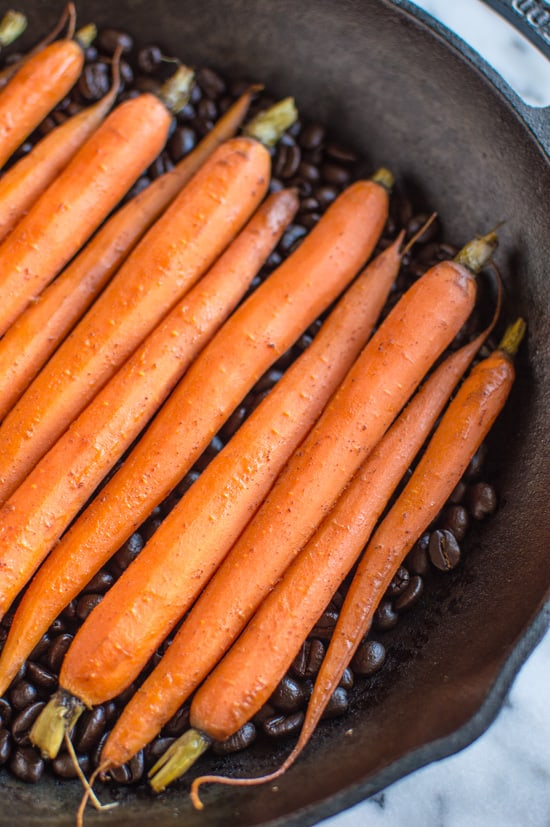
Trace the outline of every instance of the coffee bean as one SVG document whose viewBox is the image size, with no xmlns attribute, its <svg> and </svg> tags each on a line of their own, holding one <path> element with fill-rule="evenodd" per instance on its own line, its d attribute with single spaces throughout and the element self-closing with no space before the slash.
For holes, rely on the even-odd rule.
<svg viewBox="0 0 550 827">
<path fill-rule="evenodd" d="M 294 674 L 299 678 L 314 677 L 318 672 L 325 654 L 325 647 L 321 640 L 314 638 L 304 642 L 299 653 L 293 662 L 291 667 Z"/>
<path fill-rule="evenodd" d="M 406 229 L 406 236 L 409 240 L 418 233 L 426 223 L 430 217 L 427 213 L 422 213 L 414 216 L 408 221 Z M 417 239 L 415 244 L 420 245 L 425 244 L 435 240 L 439 234 L 440 230 L 440 223 L 437 216 Z"/>
<path fill-rule="evenodd" d="M 28 743 L 28 738 L 29 732 L 45 705 L 44 701 L 37 701 L 29 705 L 20 712 L 12 721 L 11 730 L 12 736 L 16 744 Z"/>
<path fill-rule="evenodd" d="M 468 511 L 461 505 L 453 504 L 445 508 L 442 513 L 439 523 L 439 528 L 451 531 L 458 542 L 463 540 L 468 530 L 470 522 Z"/>
<path fill-rule="evenodd" d="M 186 731 L 189 725 L 189 705 L 184 705 L 179 709 L 163 728 L 163 736 L 178 737 Z"/>
<path fill-rule="evenodd" d="M 442 571 L 447 571 L 456 567 L 460 560 L 460 549 L 457 540 L 452 531 L 445 529 L 439 529 L 431 533 L 428 549 L 429 556 L 432 563 L 436 568 Z"/>
<path fill-rule="evenodd" d="M 55 673 L 58 673 L 65 654 L 73 639 L 73 635 L 64 632 L 53 639 L 46 655 L 45 661 L 47 666 Z"/>
<path fill-rule="evenodd" d="M 369 676 L 380 670 L 384 664 L 386 656 L 386 650 L 382 643 L 372 640 L 366 640 L 360 644 L 351 662 L 351 667 L 356 674 L 363 676 Z"/>
<path fill-rule="evenodd" d="M 28 661 L 27 666 L 26 675 L 29 681 L 33 684 L 40 690 L 44 692 L 51 693 L 57 688 L 58 681 L 56 675 L 51 671 L 41 664 L 34 661 Z"/>
<path fill-rule="evenodd" d="M 317 123 L 310 123 L 301 130 L 299 138 L 299 143 L 302 148 L 306 150 L 313 150 L 319 148 L 323 142 L 325 137 L 325 127 Z"/>
<path fill-rule="evenodd" d="M 137 65 L 140 71 L 146 74 L 153 74 L 162 63 L 163 55 L 161 49 L 155 45 L 151 45 L 142 48 L 138 51 L 137 58 Z"/>
<path fill-rule="evenodd" d="M 197 116 L 204 121 L 215 121 L 218 117 L 218 108 L 215 102 L 208 98 L 203 98 L 199 103 L 197 107 Z"/>
<path fill-rule="evenodd" d="M 77 753 L 89 753 L 99 742 L 105 730 L 107 722 L 106 717 L 106 712 L 103 706 L 99 705 L 90 710 L 86 710 L 78 720 L 73 738 L 74 747 Z"/>
<path fill-rule="evenodd" d="M 301 160 L 301 155 L 299 147 L 295 144 L 290 145 L 280 144 L 276 152 L 275 159 L 273 163 L 273 174 L 277 177 L 283 180 L 287 180 L 293 176 L 297 171 Z"/>
<path fill-rule="evenodd" d="M 82 596 L 78 601 L 76 609 L 76 614 L 80 621 L 84 621 L 95 607 L 100 603 L 103 598 L 103 594 L 97 594 L 89 593 Z"/>
<path fill-rule="evenodd" d="M 376 628 L 381 631 L 386 631 L 395 627 L 399 619 L 391 601 L 387 599 L 383 599 L 376 610 L 374 615 L 373 622 Z"/>
<path fill-rule="evenodd" d="M 128 53 L 132 51 L 133 47 L 133 39 L 129 33 L 113 28 L 105 28 L 98 33 L 97 42 L 98 47 L 105 53 L 109 55 L 113 55 L 118 47 L 122 48 L 122 53 Z"/>
<path fill-rule="evenodd" d="M 256 739 L 257 731 L 255 725 L 251 722 L 247 722 L 235 733 L 227 739 L 223 741 L 214 742 L 213 747 L 213 752 L 219 755 L 230 754 L 244 749 L 250 746 Z"/>
<path fill-rule="evenodd" d="M 351 172 L 343 166 L 331 163 L 324 163 L 321 169 L 321 175 L 324 182 L 330 186 L 341 188 L 347 187 L 351 180 Z"/>
<path fill-rule="evenodd" d="M 111 80 L 108 66 L 104 63 L 99 61 L 94 63 L 90 63 L 84 66 L 78 82 L 78 90 L 86 101 L 92 102 L 97 101 L 107 93 L 111 84 Z"/>
<path fill-rule="evenodd" d="M 55 775 L 61 778 L 72 779 L 78 777 L 78 772 L 75 766 L 73 758 L 68 752 L 61 752 L 51 761 L 51 767 Z M 86 775 L 90 774 L 91 762 L 89 756 L 77 756 L 78 764 L 81 770 Z"/>
<path fill-rule="evenodd" d="M 142 779 L 145 769 L 143 750 L 139 750 L 127 763 L 109 770 L 110 779 L 118 784 L 127 785 L 135 784 Z"/>
<path fill-rule="evenodd" d="M 338 619 L 338 614 L 335 610 L 327 609 L 321 616 L 317 622 L 311 633 L 315 637 L 323 639 L 329 639 L 331 636 Z"/>
<path fill-rule="evenodd" d="M 207 67 L 200 67 L 196 73 L 196 81 L 205 94 L 210 98 L 214 100 L 218 98 L 224 94 L 226 90 L 226 84 L 223 78 L 215 71 Z"/>
<path fill-rule="evenodd" d="M 460 480 L 455 487 L 449 498 L 449 502 L 453 504 L 461 504 L 465 496 L 467 489 L 467 484 L 462 480 Z"/>
<path fill-rule="evenodd" d="M 267 719 L 263 722 L 262 727 L 266 735 L 270 737 L 279 738 L 293 733 L 301 728 L 304 718 L 304 711 L 299 711 L 289 715 L 277 714 Z"/>
<path fill-rule="evenodd" d="M 301 161 L 296 171 L 297 177 L 309 182 L 314 185 L 317 185 L 320 181 L 321 175 L 318 166 L 305 161 Z M 315 210 L 318 206 L 318 202 L 314 199 L 316 205 Z M 303 210 L 304 206 L 302 202 L 300 210 Z"/>
<path fill-rule="evenodd" d="M 0 726 L 4 727 L 8 727 L 12 719 L 12 710 L 11 706 L 6 698 L 0 698 Z"/>
<path fill-rule="evenodd" d="M 7 729 L 2 727 L 0 730 L 0 766 L 5 765 L 8 761 L 10 757 L 12 746 L 12 741 L 10 733 Z"/>
<path fill-rule="evenodd" d="M 37 782 L 41 777 L 44 771 L 44 761 L 40 756 L 32 747 L 20 746 L 13 753 L 9 762 L 9 767 L 12 773 L 19 779 L 26 782 L 33 783 Z"/>
<path fill-rule="evenodd" d="M 280 682 L 270 698 L 270 703 L 277 709 L 283 712 L 293 712 L 297 710 L 301 707 L 303 700 L 303 693 L 301 685 L 294 679 L 287 674 Z"/>
<path fill-rule="evenodd" d="M 464 474 L 464 478 L 469 482 L 478 478 L 485 464 L 487 453 L 487 447 L 486 443 L 482 443 L 482 444 L 474 455 L 467 468 Z"/>
<path fill-rule="evenodd" d="M 83 591 L 86 593 L 104 594 L 113 585 L 114 577 L 109 571 L 102 569 L 89 581 Z"/>
<path fill-rule="evenodd" d="M 114 556 L 113 561 L 114 566 L 118 574 L 122 573 L 139 554 L 145 544 L 144 539 L 139 532 L 134 532 L 126 542 L 121 547 Z"/>
<path fill-rule="evenodd" d="M 394 576 L 386 592 L 387 596 L 391 598 L 395 597 L 403 592 L 408 585 L 410 578 L 409 572 L 405 567 L 401 566 Z"/>
<path fill-rule="evenodd" d="M 10 702 L 14 710 L 22 710 L 37 699 L 37 690 L 32 684 L 25 680 L 20 680 L 13 684 L 10 690 L 9 695 Z"/>
<path fill-rule="evenodd" d="M 285 231 L 279 243 L 279 249 L 287 253 L 293 248 L 297 241 L 303 238 L 307 232 L 304 226 L 300 224 L 291 224 Z"/>
<path fill-rule="evenodd" d="M 346 667 L 346 668 L 342 674 L 339 684 L 339 686 L 347 690 L 353 688 L 354 684 L 354 675 L 352 670 L 350 667 Z"/>
<path fill-rule="evenodd" d="M 313 193 L 314 196 L 321 206 L 322 208 L 326 208 L 334 201 L 338 194 L 338 190 L 336 187 L 324 185 L 316 188 Z"/>
<path fill-rule="evenodd" d="M 187 126 L 178 126 L 175 130 L 170 139 L 168 146 L 171 158 L 174 163 L 178 163 L 181 159 L 194 149 L 197 142 L 197 138 L 194 130 Z"/>
<path fill-rule="evenodd" d="M 176 738 L 170 737 L 157 737 L 144 748 L 144 760 L 145 766 L 148 770 L 154 765 L 174 742 Z"/>
<path fill-rule="evenodd" d="M 406 590 L 394 601 L 394 609 L 399 612 L 407 610 L 413 606 L 420 598 L 424 590 L 424 582 L 421 576 L 415 575 L 411 578 Z"/>
<path fill-rule="evenodd" d="M 497 506 L 497 499 L 496 492 L 493 486 L 485 482 L 477 482 L 468 489 L 466 497 L 466 502 L 470 515 L 476 520 L 482 520 L 494 513 Z"/>
<path fill-rule="evenodd" d="M 347 165 L 356 163 L 359 159 L 357 153 L 350 149 L 334 142 L 327 142 L 325 149 L 326 155 L 332 160 L 337 162 L 339 164 L 345 164 Z"/>
<path fill-rule="evenodd" d="M 429 532 L 425 532 L 414 545 L 406 558 L 407 566 L 411 572 L 417 575 L 424 576 L 429 572 L 430 568 L 428 552 L 428 548 L 430 537 Z"/>
</svg>

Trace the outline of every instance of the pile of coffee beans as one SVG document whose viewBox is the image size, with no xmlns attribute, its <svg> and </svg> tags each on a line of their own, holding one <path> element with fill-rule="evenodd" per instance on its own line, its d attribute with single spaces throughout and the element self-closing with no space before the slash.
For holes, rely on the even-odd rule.
<svg viewBox="0 0 550 827">
<path fill-rule="evenodd" d="M 323 322 L 319 319 L 255 385 L 174 492 L 160 505 L 50 627 L 0 702 L 0 764 L 22 781 L 35 782 L 47 773 L 60 778 L 75 778 L 76 772 L 72 757 L 64 749 L 53 762 L 46 764 L 29 742 L 29 730 L 57 685 L 60 665 L 77 629 L 114 582 L 138 554 L 168 512 L 276 382 L 291 362 L 309 345 Z M 361 644 L 325 712 L 325 717 L 343 716 L 349 708 L 352 688 L 367 692 L 386 659 L 385 636 L 422 597 L 431 580 L 459 566 L 469 525 L 492 514 L 497 506 L 495 489 L 483 477 L 485 449 L 481 448 L 434 524 L 418 541 L 392 581 L 376 613 L 372 629 Z M 295 186 L 301 199 L 298 213 L 251 289 L 293 251 L 345 186 L 358 177 L 363 160 L 348 148 L 340 145 L 322 124 L 298 120 L 274 148 L 272 190 Z M 86 65 L 78 84 L 20 149 L 16 158 L 29 151 L 37 140 L 66 119 L 105 94 L 111 82 L 111 58 L 118 44 L 123 47 L 119 100 L 158 88 L 173 67 L 157 44 L 136 50 L 130 34 L 106 28 L 86 51 Z M 259 739 L 279 739 L 296 733 L 303 721 L 305 708 L 346 592 L 344 583 L 303 645 L 289 671 L 259 714 L 231 738 L 214 746 L 214 753 L 226 754 L 245 749 Z M 128 194 L 130 198 L 186 156 L 254 79 L 227 79 L 209 67 L 198 68 L 190 101 L 176 117 L 165 149 Z M 131 685 L 119 698 L 85 712 L 77 723 L 72 739 L 81 769 L 88 775 L 98 764 L 103 744 L 118 714 L 137 686 Z M 431 265 L 456 254 L 457 248 L 443 239 L 441 225 L 435 219 L 406 256 L 385 312 L 396 302 L 403 291 Z M 110 775 L 113 786 L 144 783 L 147 771 L 173 741 L 187 729 L 189 705 L 185 704 L 150 745 Z M 392 198 L 390 216 L 376 252 L 386 247 L 403 227 L 409 239 L 423 227 L 429 215 L 397 186 Z M 275 102 L 264 92 L 256 96 L 250 116 Z M 6 638 L 13 610 L 0 623 L 0 647 Z M 452 345 L 457 347 L 476 325 L 475 317 Z M 169 640 L 153 658 L 143 677 L 158 661 Z"/>
</svg>

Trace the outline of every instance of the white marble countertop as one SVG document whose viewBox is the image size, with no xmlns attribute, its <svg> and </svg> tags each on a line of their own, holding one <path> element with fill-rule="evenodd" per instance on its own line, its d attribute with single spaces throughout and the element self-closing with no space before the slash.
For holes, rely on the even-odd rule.
<svg viewBox="0 0 550 827">
<path fill-rule="evenodd" d="M 521 669 L 495 722 L 477 741 L 457 754 L 419 770 L 387 788 L 383 792 L 345 812 L 322 822 L 322 827 L 550 827 L 550 633 L 547 634 Z M 493 66 L 526 103 L 536 106 L 550 105 L 550 63 L 524 39 L 479 0 L 416 0 L 417 4 L 465 40 Z"/>
</svg>

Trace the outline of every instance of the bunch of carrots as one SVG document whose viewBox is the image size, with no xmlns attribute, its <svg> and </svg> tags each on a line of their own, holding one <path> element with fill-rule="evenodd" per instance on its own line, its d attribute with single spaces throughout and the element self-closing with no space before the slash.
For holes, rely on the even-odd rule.
<svg viewBox="0 0 550 827">
<path fill-rule="evenodd" d="M 0 320 L 0 615 L 16 610 L 0 659 L 0 693 L 4 693 L 50 624 L 178 484 L 259 379 L 321 315 L 321 331 L 177 503 L 138 556 L 84 622 L 63 660 L 57 691 L 34 724 L 30 740 L 49 758 L 55 757 L 83 711 L 118 696 L 138 678 L 166 638 L 179 626 L 171 645 L 129 701 L 105 743 L 97 774 L 105 774 L 127 761 L 156 736 L 185 700 L 191 698 L 191 727 L 151 769 L 151 786 L 158 792 L 182 774 L 216 740 L 229 738 L 251 719 L 271 695 L 335 592 L 356 566 L 334 635 L 313 690 L 299 742 L 283 766 L 261 779 L 198 778 L 191 794 L 199 807 L 198 788 L 205 780 L 247 785 L 273 779 L 288 768 L 307 743 L 400 563 L 445 503 L 505 403 L 514 378 L 513 359 L 525 331 L 522 319 L 507 330 L 498 348 L 466 374 L 500 317 L 500 290 L 492 323 L 472 341 L 444 356 L 476 306 L 476 276 L 490 260 L 498 243 L 495 231 L 472 240 L 452 259 L 430 267 L 381 320 L 382 312 L 413 238 L 405 245 L 403 235 L 373 257 L 388 217 L 393 176 L 384 168 L 344 189 L 299 246 L 254 289 L 250 288 L 299 208 L 298 194 L 292 188 L 270 192 L 271 148 L 298 117 L 290 98 L 249 119 L 248 110 L 258 87 L 248 89 L 183 160 L 122 206 L 121 201 L 165 146 L 174 114 L 189 101 L 194 72 L 181 64 L 157 94 L 143 93 L 118 104 L 120 50 L 113 55 L 111 90 L 98 102 L 63 122 L 17 161 L 13 154 L 78 80 L 95 27 L 76 28 L 76 9 L 69 3 L 54 31 L 0 75 Z M 0 45 L 6 45 L 24 30 L 24 17 L 0 21 Z"/>
</svg>

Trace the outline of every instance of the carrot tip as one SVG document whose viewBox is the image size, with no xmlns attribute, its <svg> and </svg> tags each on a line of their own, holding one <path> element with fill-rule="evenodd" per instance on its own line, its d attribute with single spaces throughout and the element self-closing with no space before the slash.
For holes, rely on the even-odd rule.
<svg viewBox="0 0 550 827">
<path fill-rule="evenodd" d="M 182 110 L 188 102 L 195 78 L 194 71 L 189 67 L 185 65 L 179 65 L 176 71 L 162 86 L 159 92 L 159 97 L 170 111 L 175 115 Z"/>
<path fill-rule="evenodd" d="M 0 22 L 0 46 L 5 47 L 14 42 L 25 30 L 27 26 L 27 19 L 24 14 L 13 10 L 8 10 L 5 14 Z"/>
<path fill-rule="evenodd" d="M 389 192 L 391 191 L 394 185 L 395 181 L 394 177 L 390 170 L 384 167 L 380 167 L 371 177 L 371 180 L 380 185 Z"/>
<path fill-rule="evenodd" d="M 499 345 L 498 349 L 505 352 L 508 356 L 512 357 L 516 354 L 520 344 L 524 337 L 526 330 L 526 321 L 522 318 L 518 318 L 514 323 L 507 328 Z"/>
<path fill-rule="evenodd" d="M 67 732 L 71 730 L 85 708 L 83 702 L 64 690 L 60 689 L 53 695 L 36 720 L 30 732 L 30 741 L 39 748 L 43 757 L 52 759 L 56 757 Z"/>
<path fill-rule="evenodd" d="M 211 739 L 201 731 L 191 728 L 172 744 L 149 771 L 150 785 L 155 792 L 161 792 L 171 783 L 185 773 L 206 750 L 211 745 Z"/>
<path fill-rule="evenodd" d="M 498 245 L 497 231 L 493 230 L 483 236 L 477 237 L 464 246 L 455 257 L 455 261 L 469 269 L 472 273 L 477 274 L 485 266 L 492 256 Z"/>
<path fill-rule="evenodd" d="M 255 138 L 267 147 L 274 146 L 280 139 L 283 134 L 298 118 L 298 113 L 293 97 L 287 97 L 257 115 L 243 128 L 243 133 L 249 137 Z"/>
</svg>

